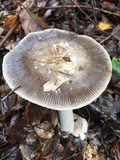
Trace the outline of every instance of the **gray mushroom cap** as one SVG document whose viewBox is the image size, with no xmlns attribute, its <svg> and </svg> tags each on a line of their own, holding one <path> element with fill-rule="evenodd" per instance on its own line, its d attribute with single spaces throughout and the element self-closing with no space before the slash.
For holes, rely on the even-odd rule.
<svg viewBox="0 0 120 160">
<path fill-rule="evenodd" d="M 25 99 L 30 101 L 36 104 L 49 108 L 57 110 L 62 110 L 77 109 L 89 104 L 97 98 L 104 91 L 108 84 L 110 80 L 112 72 L 111 61 L 109 56 L 106 50 L 97 42 L 93 39 L 87 36 L 83 35 L 78 35 L 74 33 L 66 31 L 55 29 L 48 29 L 43 31 L 31 33 L 21 40 L 22 41 L 11 50 L 8 54 L 4 56 L 3 65 L 3 74 L 6 81 L 12 90 L 19 85 L 21 86 L 14 92 L 16 93 Z"/>
</svg>

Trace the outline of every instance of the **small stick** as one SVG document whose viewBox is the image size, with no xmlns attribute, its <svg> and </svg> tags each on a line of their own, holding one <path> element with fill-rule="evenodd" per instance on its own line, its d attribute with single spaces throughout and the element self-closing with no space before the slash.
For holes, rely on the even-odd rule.
<svg viewBox="0 0 120 160">
<path fill-rule="evenodd" d="M 96 26 L 96 23 L 86 14 L 83 10 L 77 3 L 73 2 L 79 9 L 91 22 Z"/>
<path fill-rule="evenodd" d="M 110 128 L 115 135 L 119 138 L 120 138 L 120 136 L 111 126 Z"/>
<path fill-rule="evenodd" d="M 17 21 L 14 25 L 8 32 L 0 43 L 0 47 L 4 46 L 3 45 L 6 41 L 11 35 L 17 27 L 19 25 L 20 21 L 18 19 Z"/>
<path fill-rule="evenodd" d="M 4 97 L 3 97 L 1 101 L 3 101 L 7 98 L 16 90 L 21 86 L 19 85 L 16 87 L 11 91 Z"/>
<path fill-rule="evenodd" d="M 49 6 L 39 7 L 39 9 L 46 9 L 44 10 L 51 9 L 56 9 L 69 8 L 78 8 L 78 6 L 83 9 L 85 10 L 90 9 L 92 9 L 91 6 L 79 5 L 75 6 L 77 5 L 59 5 L 57 6 Z M 95 10 L 108 14 L 115 16 L 120 17 L 120 15 L 106 10 L 100 8 L 94 7 L 94 11 Z"/>
<path fill-rule="evenodd" d="M 104 145 L 103 139 L 98 136 L 97 136 L 101 143 L 103 147 L 106 154 L 107 158 L 110 157 L 110 156 L 105 144 Z"/>
<path fill-rule="evenodd" d="M 99 22 L 98 21 L 96 15 L 96 10 L 94 9 L 96 5 L 96 4 L 95 0 L 91 0 L 91 7 L 93 11 L 93 14 L 95 23 Z"/>
<path fill-rule="evenodd" d="M 107 37 L 100 42 L 100 44 L 104 43 L 105 41 L 111 38 L 111 36 L 113 36 L 119 29 L 119 27 Z"/>
<path fill-rule="evenodd" d="M 73 76 L 69 74 L 58 70 L 59 73 L 69 76 Z"/>
<path fill-rule="evenodd" d="M 110 39 L 113 34 L 111 32 L 111 34 L 100 42 L 100 44 L 104 43 L 106 40 Z"/>
</svg>

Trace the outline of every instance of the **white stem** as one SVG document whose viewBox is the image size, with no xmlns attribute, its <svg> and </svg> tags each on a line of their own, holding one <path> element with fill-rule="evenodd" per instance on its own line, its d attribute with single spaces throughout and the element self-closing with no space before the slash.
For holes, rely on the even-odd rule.
<svg viewBox="0 0 120 160">
<path fill-rule="evenodd" d="M 59 115 L 59 117 L 61 128 L 62 130 L 69 133 L 73 131 L 74 125 L 74 120 L 73 111 L 71 110 L 66 110 L 62 111 L 58 111 Z"/>
</svg>

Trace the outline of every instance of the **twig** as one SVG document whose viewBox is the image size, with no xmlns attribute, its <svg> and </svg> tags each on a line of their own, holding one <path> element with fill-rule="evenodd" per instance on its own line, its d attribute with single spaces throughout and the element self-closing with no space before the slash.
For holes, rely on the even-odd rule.
<svg viewBox="0 0 120 160">
<path fill-rule="evenodd" d="M 111 38 L 111 36 L 112 36 L 119 30 L 119 26 L 115 31 L 110 34 L 110 35 L 100 42 L 100 44 L 104 43 L 105 41 Z"/>
<path fill-rule="evenodd" d="M 39 26 L 41 30 L 47 29 L 48 28 L 48 24 L 44 21 L 43 20 L 43 19 L 32 12 L 31 11 L 30 9 L 26 7 L 21 3 L 17 2 L 20 6 L 22 6 L 31 18 L 32 19 L 33 19 L 35 23 Z"/>
<path fill-rule="evenodd" d="M 20 22 L 21 21 L 17 20 L 13 27 L 10 29 L 3 39 L 0 43 L 0 46 L 1 48 L 6 41 L 12 34 L 19 24 Z"/>
<path fill-rule="evenodd" d="M 3 158 L 2 156 L 0 160 L 4 160 L 8 158 L 9 160 L 9 156 L 13 153 L 14 153 L 15 150 L 17 150 L 17 146 L 16 148 L 12 150 L 7 153 L 7 151 L 5 155 L 3 155 Z M 4 151 L 3 152 L 9 148 L 12 147 L 14 147 L 14 144 L 17 144 L 15 143 L 11 144 L 10 145 L 5 148 L 7 149 L 4 149 L 0 150 L 0 151 Z"/>
<path fill-rule="evenodd" d="M 77 3 L 73 2 L 80 10 L 92 23 L 96 26 L 96 23 L 86 14 L 83 10 Z"/>
<path fill-rule="evenodd" d="M 110 128 L 115 135 L 119 138 L 120 138 L 120 134 L 116 132 L 116 130 L 114 128 L 110 127 Z"/>
<path fill-rule="evenodd" d="M 110 35 L 100 42 L 100 44 L 104 43 L 106 40 L 110 39 L 113 34 L 111 33 Z"/>
<path fill-rule="evenodd" d="M 91 114 L 87 107 L 85 107 L 86 110 L 89 117 L 88 120 L 88 126 L 86 136 L 85 142 L 87 143 L 88 134 L 88 130 L 90 125 L 91 117 L 90 119 L 91 115 Z"/>
<path fill-rule="evenodd" d="M 93 13 L 93 15 L 95 23 L 99 22 L 97 21 L 96 12 L 94 8 L 95 8 L 96 4 L 95 0 L 91 0 L 91 5 Z"/>
<path fill-rule="evenodd" d="M 65 160 L 70 160 L 75 157 L 82 153 L 83 152 L 77 152 L 79 153 L 74 153 L 73 155 L 69 157 L 64 159 Z"/>
<path fill-rule="evenodd" d="M 49 6 L 39 7 L 39 9 L 43 9 L 47 10 L 48 9 L 56 9 L 69 8 L 78 8 L 78 6 L 81 8 L 84 10 L 91 9 L 93 8 L 91 6 L 81 5 L 77 5 L 77 6 L 75 5 L 59 5 L 57 6 Z M 120 15 L 106 10 L 100 8 L 94 7 L 95 10 L 108 14 L 115 16 L 120 17 Z"/>
<path fill-rule="evenodd" d="M 4 97 L 3 97 L 1 101 L 3 101 L 7 98 L 16 90 L 21 86 L 19 85 L 15 88 Z"/>
<path fill-rule="evenodd" d="M 59 73 L 69 76 L 73 76 L 72 75 L 64 72 L 58 70 Z"/>
<path fill-rule="evenodd" d="M 110 157 L 109 153 L 106 147 L 106 144 L 104 143 L 102 138 L 98 136 L 97 136 L 101 143 L 103 147 L 106 154 L 107 158 Z"/>
</svg>

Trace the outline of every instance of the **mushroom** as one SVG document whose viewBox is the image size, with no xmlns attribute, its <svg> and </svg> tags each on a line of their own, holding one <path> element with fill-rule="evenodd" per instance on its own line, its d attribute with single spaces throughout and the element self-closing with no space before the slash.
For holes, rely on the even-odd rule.
<svg viewBox="0 0 120 160">
<path fill-rule="evenodd" d="M 85 106 L 89 104 L 95 100 L 104 91 L 108 84 L 110 80 L 112 72 L 111 61 L 109 56 L 107 52 L 100 44 L 90 37 L 84 35 L 80 35 L 67 31 L 56 29 L 46 29 L 46 30 L 38 32 L 31 33 L 21 40 L 22 41 L 13 48 L 8 54 L 4 56 L 3 65 L 3 75 L 6 81 L 12 90 L 18 86 L 20 86 L 15 92 L 15 93 L 28 100 L 36 104 L 52 109 L 58 110 L 59 114 L 61 129 L 66 132 L 71 133 L 76 136 L 81 136 L 81 140 L 85 138 L 85 134 L 82 138 L 82 136 L 87 130 L 87 124 L 85 119 L 80 118 L 77 115 L 77 126 L 74 121 L 73 109 L 77 109 Z M 82 125 L 82 131 L 80 130 Z"/>
</svg>

